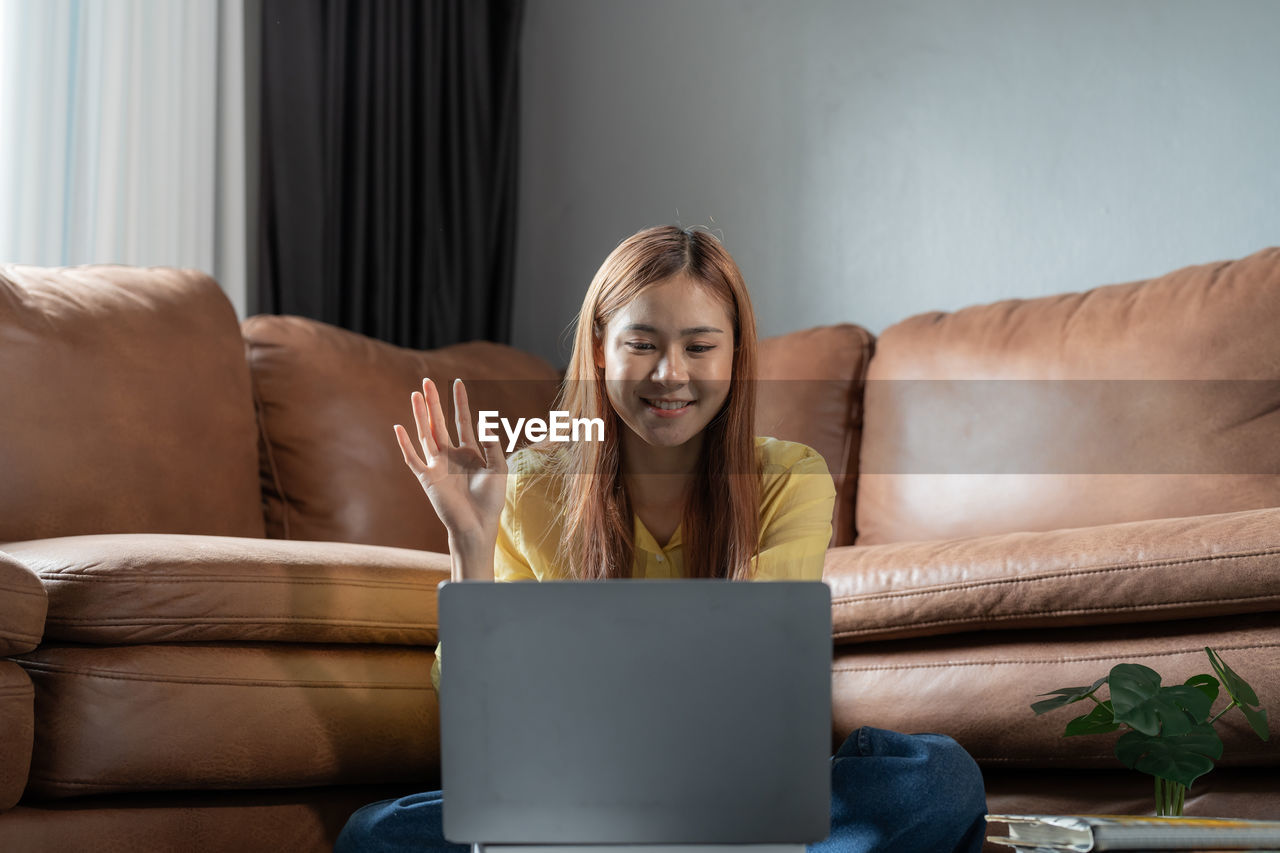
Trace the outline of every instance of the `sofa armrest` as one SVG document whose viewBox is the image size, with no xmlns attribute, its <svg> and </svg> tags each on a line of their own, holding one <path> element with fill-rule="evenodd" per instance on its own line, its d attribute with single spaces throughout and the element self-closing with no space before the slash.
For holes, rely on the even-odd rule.
<svg viewBox="0 0 1280 853">
<path fill-rule="evenodd" d="M 35 572 L 13 555 L 0 550 L 0 657 L 18 654 L 31 650 L 40 643 L 45 623 L 48 605 L 46 592 Z"/>
<path fill-rule="evenodd" d="M 1172 518 L 1042 532 L 1002 534 L 964 539 L 837 548 L 829 550 L 823 575 L 833 593 L 833 635 L 837 645 L 984 630 L 1057 627 L 1163 621 L 1280 610 L 1280 507 L 1183 518 Z"/>
<path fill-rule="evenodd" d="M 19 800 L 27 783 L 34 739 L 34 687 L 25 671 L 17 663 L 0 659 L 0 811 L 13 807 Z M 47 595 L 35 573 L 10 555 L 0 551 L 0 657 L 23 653 L 36 647 L 41 640 L 47 608 Z"/>
<path fill-rule="evenodd" d="M 432 646 L 437 643 L 436 586 L 450 576 L 448 554 L 354 544 L 166 534 L 115 534 L 66 537 L 8 543 L 0 547 L 34 571 L 48 595 L 45 641 L 114 645 L 208 642 L 337 643 Z"/>
</svg>

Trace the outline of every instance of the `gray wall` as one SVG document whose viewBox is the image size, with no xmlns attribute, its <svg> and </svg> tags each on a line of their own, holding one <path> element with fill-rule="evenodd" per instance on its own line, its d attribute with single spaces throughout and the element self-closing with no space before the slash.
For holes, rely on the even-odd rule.
<svg viewBox="0 0 1280 853">
<path fill-rule="evenodd" d="M 597 267 L 618 241 L 641 227 L 668 222 L 709 226 L 719 233 L 745 272 L 764 336 L 837 321 L 855 321 L 876 332 L 910 314 L 1013 297 L 1031 297 L 1157 275 L 1183 265 L 1245 255 L 1280 239 L 1280 2 L 1133 0 L 1119 2 L 719 0 L 528 0 L 523 47 L 521 176 L 514 343 L 562 365 L 568 354 L 565 332 Z"/>
</svg>

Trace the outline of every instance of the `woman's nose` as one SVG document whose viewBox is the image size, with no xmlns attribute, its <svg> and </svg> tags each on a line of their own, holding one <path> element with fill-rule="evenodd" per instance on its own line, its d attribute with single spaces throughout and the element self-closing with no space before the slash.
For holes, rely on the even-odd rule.
<svg viewBox="0 0 1280 853">
<path fill-rule="evenodd" d="M 670 384 L 686 382 L 688 378 L 687 369 L 683 352 L 679 350 L 672 350 L 663 354 L 655 367 L 654 380 Z"/>
</svg>

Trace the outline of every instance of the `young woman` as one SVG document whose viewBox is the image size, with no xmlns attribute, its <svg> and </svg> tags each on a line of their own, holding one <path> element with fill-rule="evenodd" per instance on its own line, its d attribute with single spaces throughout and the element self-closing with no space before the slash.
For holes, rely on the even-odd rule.
<svg viewBox="0 0 1280 853">
<path fill-rule="evenodd" d="M 394 426 L 403 456 L 448 530 L 453 578 L 486 580 L 710 577 L 740 580 L 821 580 L 835 492 L 824 458 L 802 444 L 754 436 L 756 334 L 753 310 L 739 270 L 721 244 L 706 231 L 667 226 L 640 231 L 613 250 L 590 285 L 580 313 L 573 352 L 556 408 L 605 422 L 603 440 L 533 445 L 505 460 L 497 447 L 477 442 L 463 384 L 453 383 L 457 445 L 448 434 L 437 389 L 429 379 L 411 399 L 422 455 L 401 425 Z M 952 739 L 939 735 L 906 735 L 865 727 L 851 734 L 833 759 L 831 836 L 814 851 L 978 852 L 983 842 L 985 799 L 978 766 Z M 436 850 L 466 853 L 467 846 L 446 843 L 441 832 L 441 791 L 370 804 L 350 816 L 334 852 Z M 439 690 L 440 651 L 431 677 Z"/>
</svg>

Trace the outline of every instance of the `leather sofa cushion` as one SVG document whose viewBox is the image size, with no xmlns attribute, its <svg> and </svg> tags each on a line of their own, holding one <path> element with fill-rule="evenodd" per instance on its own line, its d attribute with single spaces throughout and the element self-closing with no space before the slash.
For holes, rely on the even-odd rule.
<svg viewBox="0 0 1280 853">
<path fill-rule="evenodd" d="M 837 494 L 833 520 L 833 545 L 851 545 L 855 542 L 854 518 L 862 419 L 863 385 L 874 342 L 870 332 L 850 323 L 803 330 L 762 340 L 759 344 L 756 433 L 803 443 L 822 453 L 834 480 Z"/>
<path fill-rule="evenodd" d="M 33 687 L 25 672 L 12 661 L 0 660 L 0 811 L 12 807 L 21 796 L 26 783 L 33 741 L 34 724 Z M 41 642 L 47 608 L 47 597 L 39 579 L 32 570 L 9 554 L 0 551 L 0 657 L 28 651 Z"/>
<path fill-rule="evenodd" d="M 46 592 L 35 572 L 10 554 L 0 550 L 0 657 L 33 649 L 40 643 L 44 628 L 48 604 Z"/>
<path fill-rule="evenodd" d="M 381 799 L 401 797 L 425 789 L 425 784 L 392 786 L 356 786 L 277 790 L 194 792 L 168 792 L 122 795 L 105 795 L 27 803 L 0 815 L 0 850 L 24 853 L 91 850 L 95 853 L 141 853 L 145 851 L 199 851 L 203 853 L 252 853 L 256 851 L 283 851 L 287 853 L 332 853 L 334 842 L 349 816 L 361 806 Z"/>
<path fill-rule="evenodd" d="M 51 641 L 108 644 L 200 642 L 365 643 L 433 646 L 437 642 L 436 585 L 449 578 L 449 557 L 445 554 L 342 543 L 287 542 L 246 538 L 124 534 L 60 538 L 6 544 L 4 548 L 36 572 L 48 591 L 49 609 L 44 639 Z"/>
<path fill-rule="evenodd" d="M 1037 717 L 1029 707 L 1046 692 L 1065 687 L 1091 684 L 1120 662 L 1143 663 L 1160 673 L 1165 684 L 1180 684 L 1193 674 L 1214 672 L 1203 648 L 1210 647 L 1255 688 L 1261 704 L 1273 714 L 1280 703 L 1280 625 L 1273 613 L 1185 621 L 974 633 L 838 647 L 833 667 L 833 735 L 840 741 L 858 726 L 867 725 L 907 732 L 938 732 L 952 736 L 985 767 L 1121 767 L 1112 750 L 1119 735 L 1062 738 L 1066 722 L 1089 711 L 1081 703 Z M 1238 710 L 1233 710 L 1214 725 L 1225 744 L 1222 766 L 1280 766 L 1280 738 L 1261 741 Z M 1213 709 L 1220 710 L 1228 703 L 1220 697 Z"/>
<path fill-rule="evenodd" d="M 1014 533 L 966 539 L 831 549 L 823 573 L 832 591 L 834 638 L 840 644 L 1000 629 L 1039 628 L 1200 618 L 1213 615 L 1280 611 L 1280 507 L 1187 518 L 1166 519 L 1046 532 Z"/>
<path fill-rule="evenodd" d="M 34 696 L 32 684 L 25 672 L 18 664 L 8 660 L 0 660 L 0 812 L 12 807 L 21 797 L 27 782 L 34 737 Z"/>
<path fill-rule="evenodd" d="M 1280 505 L 1280 442 L 1276 441 L 1280 396 L 1280 248 L 1270 248 L 1240 260 L 1189 267 L 1155 279 L 1030 300 L 1010 300 L 949 313 L 927 313 L 905 320 L 881 332 L 868 374 L 857 509 L 858 544 L 930 540 L 1027 530 L 1044 530 L 1165 517 L 1180 517 Z"/>
<path fill-rule="evenodd" d="M 438 704 L 428 676 L 435 657 L 430 650 L 390 646 L 191 643 L 108 647 L 47 645 L 14 659 L 26 669 L 34 685 L 37 716 L 28 795 L 55 799 L 99 793 L 196 789 L 243 789 L 402 782 L 421 783 L 426 790 L 438 776 Z"/>
<path fill-rule="evenodd" d="M 498 410 L 503 418 L 546 417 L 559 385 L 559 374 L 542 359 L 499 344 L 477 341 L 430 351 L 407 350 L 306 318 L 263 315 L 250 318 L 243 323 L 262 431 L 261 478 L 268 536 L 273 538 L 349 542 L 447 552 L 447 534 L 416 479 L 405 465 L 391 426 L 399 422 L 416 435 L 409 396 L 429 376 L 441 391 L 446 415 L 454 435 L 450 385 L 456 377 L 466 381 L 473 416 L 482 409 Z"/>
<path fill-rule="evenodd" d="M 96 533 L 155 532 L 240 536 L 264 535 L 257 472 L 256 432 L 248 370 L 233 307 L 214 280 L 197 271 L 100 265 L 68 268 L 0 266 L 0 396 L 5 406 L 0 438 L 0 541 Z"/>
</svg>

